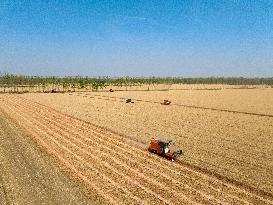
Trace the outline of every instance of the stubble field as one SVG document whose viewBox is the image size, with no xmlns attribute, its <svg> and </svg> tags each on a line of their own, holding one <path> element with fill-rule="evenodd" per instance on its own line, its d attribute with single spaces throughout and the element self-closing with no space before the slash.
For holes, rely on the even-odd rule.
<svg viewBox="0 0 273 205">
<path fill-rule="evenodd" d="M 250 202 L 256 204 L 272 204 L 273 182 L 273 122 L 272 89 L 255 89 L 251 90 L 203 90 L 151 91 L 147 92 L 139 91 L 116 92 L 112 93 L 100 92 L 53 94 L 1 95 L 1 109 L 43 146 L 50 153 L 59 160 L 62 165 L 68 167 L 72 175 L 101 197 L 104 202 L 135 204 L 143 203 L 154 204 L 160 203 L 171 204 L 213 204 L 230 203 L 243 204 Z M 146 149 L 150 138 L 163 135 L 164 138 L 175 139 L 178 147 L 182 148 L 185 154 L 174 163 L 148 153 Z M 159 103 L 167 98 L 173 102 L 170 106 L 164 106 Z M 125 104 L 125 98 L 133 98 L 135 104 Z"/>
</svg>

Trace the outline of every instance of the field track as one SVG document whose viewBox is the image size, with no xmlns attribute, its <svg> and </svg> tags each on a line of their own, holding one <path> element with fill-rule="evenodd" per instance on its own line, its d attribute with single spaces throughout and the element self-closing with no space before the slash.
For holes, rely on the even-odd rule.
<svg viewBox="0 0 273 205">
<path fill-rule="evenodd" d="M 170 104 L 173 106 L 185 107 L 188 108 L 198 109 L 215 111 L 222 112 L 234 113 L 241 114 L 252 115 L 257 116 L 268 117 L 273 118 L 273 115 L 269 114 L 258 113 L 242 111 L 225 109 L 216 108 L 200 106 L 190 105 L 174 103 Z M 93 96 L 100 98 L 98 99 L 107 100 L 118 101 L 125 102 L 123 101 L 127 99 L 126 98 L 120 97 L 116 97 L 104 95 L 100 95 L 96 94 Z M 147 100 L 137 99 L 132 99 L 132 100 L 149 103 L 161 104 L 163 102 Z M 86 97 L 90 94 L 79 93 L 81 94 L 77 94 L 77 96 L 81 96 Z"/>
<path fill-rule="evenodd" d="M 11 96 L 0 97 L 0 108 L 6 114 L 49 153 L 59 161 L 61 165 L 67 167 L 73 176 L 86 186 L 91 191 L 93 191 L 103 198 L 103 203 L 118 204 L 273 204 L 272 196 L 245 189 L 233 183 L 218 179 L 212 175 L 206 174 L 195 169 L 177 162 L 171 162 L 151 154 L 144 149 L 132 143 L 124 137 L 110 131 L 61 113 L 51 108 L 20 97 L 9 95 Z"/>
</svg>

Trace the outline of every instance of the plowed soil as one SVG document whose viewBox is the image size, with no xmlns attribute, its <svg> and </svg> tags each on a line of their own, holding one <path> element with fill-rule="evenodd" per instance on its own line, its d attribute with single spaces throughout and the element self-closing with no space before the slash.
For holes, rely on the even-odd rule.
<svg viewBox="0 0 273 205">
<path fill-rule="evenodd" d="M 236 182 L 217 175 L 200 170 L 181 161 L 174 162 L 163 159 L 148 152 L 144 146 L 133 138 L 120 135 L 107 129 L 100 127 L 82 120 L 60 112 L 52 108 L 18 96 L 12 95 L 4 95 L 0 97 L 0 106 L 3 112 L 7 115 L 42 147 L 48 153 L 77 180 L 81 182 L 91 193 L 96 193 L 103 204 L 218 204 L 273 204 L 271 195 L 262 191 Z M 273 177 L 269 173 L 268 177 Z"/>
</svg>

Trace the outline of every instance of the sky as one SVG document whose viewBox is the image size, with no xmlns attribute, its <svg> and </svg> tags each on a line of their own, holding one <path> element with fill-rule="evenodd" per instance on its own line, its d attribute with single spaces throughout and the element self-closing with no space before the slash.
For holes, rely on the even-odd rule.
<svg viewBox="0 0 273 205">
<path fill-rule="evenodd" d="M 71 76 L 75 75 L 92 76 L 170 76 L 193 77 L 223 76 L 262 77 L 273 77 L 273 0 L 133 0 L 51 0 L 0 0 L 0 72 L 6 72 L 24 75 L 40 75 Z"/>
</svg>

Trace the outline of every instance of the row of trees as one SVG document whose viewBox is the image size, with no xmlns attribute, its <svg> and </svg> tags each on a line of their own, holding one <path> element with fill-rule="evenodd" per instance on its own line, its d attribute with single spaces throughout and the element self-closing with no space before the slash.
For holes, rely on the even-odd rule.
<svg viewBox="0 0 273 205">
<path fill-rule="evenodd" d="M 174 84 L 217 84 L 240 85 L 273 85 L 273 78 L 254 78 L 232 77 L 212 77 L 194 78 L 172 77 L 118 77 L 114 78 L 106 76 L 100 77 L 88 77 L 76 76 L 72 77 L 40 76 L 28 76 L 16 75 L 5 73 L 0 75 L 0 87 L 11 87 L 38 86 L 44 88 L 49 85 L 56 86 L 60 86 L 64 89 L 86 88 L 90 87 L 92 90 L 96 90 L 110 86 L 122 86 L 147 85 L 152 85 L 165 84 L 169 85 Z"/>
</svg>

